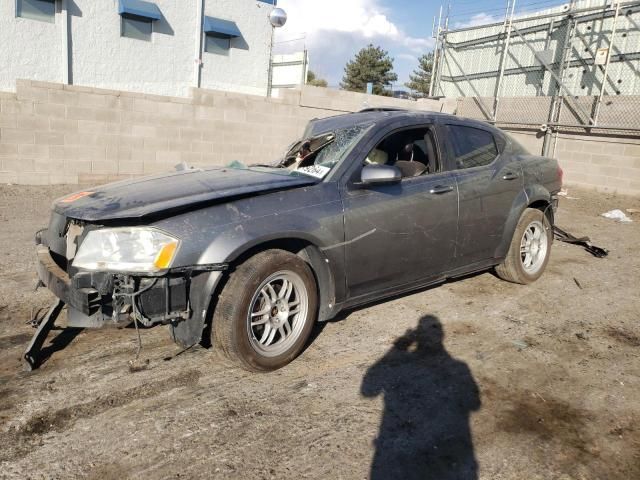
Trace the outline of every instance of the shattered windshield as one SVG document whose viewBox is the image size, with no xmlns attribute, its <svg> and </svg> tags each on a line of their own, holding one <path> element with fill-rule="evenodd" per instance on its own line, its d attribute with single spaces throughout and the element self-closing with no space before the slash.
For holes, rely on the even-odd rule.
<svg viewBox="0 0 640 480">
<path fill-rule="evenodd" d="M 373 124 L 362 124 L 299 140 L 292 145 L 282 159 L 272 164 L 259 164 L 246 166 L 240 162 L 233 162 L 227 167 L 232 168 L 256 170 L 285 175 L 305 175 L 320 179 L 325 178 L 333 168 L 342 161 Z"/>
</svg>

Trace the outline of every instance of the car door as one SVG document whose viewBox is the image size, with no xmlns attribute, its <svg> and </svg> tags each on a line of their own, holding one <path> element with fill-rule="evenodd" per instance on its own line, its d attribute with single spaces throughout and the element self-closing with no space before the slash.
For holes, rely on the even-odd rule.
<svg viewBox="0 0 640 480">
<path fill-rule="evenodd" d="M 351 299 L 441 276 L 453 259 L 457 225 L 457 190 L 454 175 L 440 170 L 410 178 L 405 178 L 398 183 L 365 187 L 357 184 L 364 159 L 386 136 L 381 134 L 370 141 L 361 151 L 360 158 L 355 159 L 359 164 L 344 186 L 343 193 L 345 224 L 345 257 L 347 288 Z M 436 131 L 429 125 L 421 127 L 426 128 L 434 135 Z"/>
<path fill-rule="evenodd" d="M 503 153 L 504 142 L 492 129 L 473 124 L 447 122 L 442 128 L 448 147 L 450 169 L 454 172 L 459 194 L 459 216 L 456 258 L 454 267 L 459 268 L 491 260 L 503 237 L 505 225 L 515 199 L 523 188 L 521 164 L 513 156 Z"/>
</svg>

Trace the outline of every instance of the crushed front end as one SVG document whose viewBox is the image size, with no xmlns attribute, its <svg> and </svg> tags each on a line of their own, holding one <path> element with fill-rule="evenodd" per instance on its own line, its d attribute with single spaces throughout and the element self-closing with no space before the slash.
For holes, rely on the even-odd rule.
<svg viewBox="0 0 640 480">
<path fill-rule="evenodd" d="M 170 265 L 180 241 L 150 227 L 124 227 L 116 228 L 75 220 L 53 211 L 48 228 L 36 233 L 37 270 L 40 282 L 50 290 L 67 306 L 67 327 L 100 328 L 110 324 L 124 326 L 133 322 L 144 326 L 169 325 L 173 341 L 186 348 L 198 343 L 201 339 L 213 287 L 218 282 L 226 265 L 189 266 L 176 268 Z M 34 352 L 28 350 L 25 356 L 32 369 L 37 367 Z M 34 346 L 41 346 L 45 339 L 38 339 Z M 55 319 L 46 318 L 50 329 Z M 48 330 L 38 333 L 45 338 Z"/>
</svg>

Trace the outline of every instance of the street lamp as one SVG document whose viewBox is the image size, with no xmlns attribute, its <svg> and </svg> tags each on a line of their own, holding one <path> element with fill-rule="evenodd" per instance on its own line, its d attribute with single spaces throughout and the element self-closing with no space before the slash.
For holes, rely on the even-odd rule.
<svg viewBox="0 0 640 480">
<path fill-rule="evenodd" d="M 273 28 L 278 28 L 283 27 L 287 21 L 287 15 L 285 11 L 281 8 L 276 8 L 271 11 L 269 16 L 269 20 Z"/>
<path fill-rule="evenodd" d="M 272 93 L 273 60 L 273 55 L 274 33 L 276 28 L 281 28 L 286 24 L 287 20 L 287 13 L 281 8 L 274 8 L 269 15 L 269 21 L 272 27 L 269 59 L 268 82 L 267 97 L 271 97 Z"/>
</svg>

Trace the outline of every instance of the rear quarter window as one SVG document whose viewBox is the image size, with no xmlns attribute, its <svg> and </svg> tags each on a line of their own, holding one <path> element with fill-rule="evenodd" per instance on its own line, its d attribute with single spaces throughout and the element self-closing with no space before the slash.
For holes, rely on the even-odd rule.
<svg viewBox="0 0 640 480">
<path fill-rule="evenodd" d="M 453 125 L 448 125 L 447 129 L 455 160 L 457 169 L 466 169 L 481 166 L 489 165 L 495 160 L 499 153 L 496 144 L 494 136 L 488 131 L 472 127 Z"/>
</svg>

